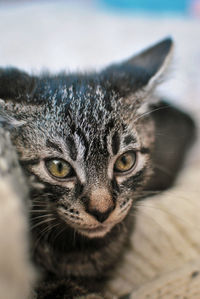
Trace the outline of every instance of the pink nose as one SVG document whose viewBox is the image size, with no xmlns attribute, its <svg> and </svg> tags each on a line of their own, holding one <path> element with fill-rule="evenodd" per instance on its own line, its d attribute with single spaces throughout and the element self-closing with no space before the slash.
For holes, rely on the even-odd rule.
<svg viewBox="0 0 200 299">
<path fill-rule="evenodd" d="M 114 209 L 115 208 L 115 204 L 110 193 L 107 192 L 107 190 L 99 188 L 89 193 L 81 198 L 81 200 L 85 207 L 86 212 L 91 215 L 97 220 L 102 223 L 106 220 Z"/>
</svg>

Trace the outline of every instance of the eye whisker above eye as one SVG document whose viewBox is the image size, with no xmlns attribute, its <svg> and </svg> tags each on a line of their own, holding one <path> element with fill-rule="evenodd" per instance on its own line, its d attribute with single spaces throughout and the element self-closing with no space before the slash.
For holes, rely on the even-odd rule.
<svg viewBox="0 0 200 299">
<path fill-rule="evenodd" d="M 170 108 L 170 105 L 166 105 L 161 107 L 155 108 L 153 109 L 145 112 L 137 117 L 134 121 L 135 122 L 136 122 L 140 119 L 146 117 L 155 112 L 160 110 Z"/>
</svg>

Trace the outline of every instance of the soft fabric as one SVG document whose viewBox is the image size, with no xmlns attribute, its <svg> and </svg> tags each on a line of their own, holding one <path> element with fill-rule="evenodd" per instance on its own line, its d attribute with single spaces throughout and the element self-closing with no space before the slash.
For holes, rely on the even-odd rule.
<svg viewBox="0 0 200 299">
<path fill-rule="evenodd" d="M 176 294 L 180 298 L 199 298 L 200 294 L 200 189 L 200 161 L 196 161 L 196 163 L 185 168 L 175 186 L 161 195 L 141 202 L 137 216 L 137 225 L 131 240 L 131 247 L 128 249 L 124 259 L 116 272 L 115 277 L 109 284 L 109 288 L 113 294 L 124 294 L 132 292 L 132 298 L 175 298 Z"/>
</svg>

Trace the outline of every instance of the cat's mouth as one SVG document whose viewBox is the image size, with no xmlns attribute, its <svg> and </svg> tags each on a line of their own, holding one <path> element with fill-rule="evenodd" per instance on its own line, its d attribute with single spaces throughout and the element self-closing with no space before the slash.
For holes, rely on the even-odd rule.
<svg viewBox="0 0 200 299">
<path fill-rule="evenodd" d="M 98 238 L 103 237 L 111 230 L 112 226 L 108 225 L 104 226 L 100 225 L 102 226 L 91 227 L 87 228 L 81 228 L 81 227 L 76 230 L 83 235 L 84 235 L 90 238 Z"/>
<path fill-rule="evenodd" d="M 132 204 L 132 200 L 128 200 L 121 210 L 117 209 L 114 210 L 108 218 L 107 220 L 102 223 L 98 222 L 95 218 L 88 214 L 83 211 L 82 215 L 74 216 L 72 217 L 71 213 L 70 213 L 63 208 L 62 207 L 58 210 L 61 218 L 72 228 L 78 233 L 89 238 L 101 238 L 105 237 L 106 234 L 110 232 L 115 225 L 119 223 L 124 219 L 128 212 Z"/>
</svg>

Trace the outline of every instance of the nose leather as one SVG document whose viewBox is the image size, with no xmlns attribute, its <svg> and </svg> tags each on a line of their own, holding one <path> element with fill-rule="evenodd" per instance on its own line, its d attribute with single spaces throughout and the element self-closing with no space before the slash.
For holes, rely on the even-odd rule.
<svg viewBox="0 0 200 299">
<path fill-rule="evenodd" d="M 109 208 L 107 211 L 103 212 L 101 212 L 97 210 L 88 210 L 87 212 L 93 216 L 101 223 L 103 223 L 109 216 L 113 209 L 114 208 Z"/>
</svg>

